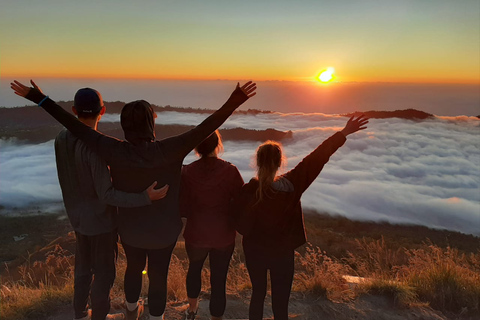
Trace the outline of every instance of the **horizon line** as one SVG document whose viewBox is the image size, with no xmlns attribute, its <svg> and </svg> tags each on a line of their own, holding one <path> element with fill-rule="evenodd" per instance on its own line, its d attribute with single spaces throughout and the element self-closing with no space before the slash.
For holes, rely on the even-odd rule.
<svg viewBox="0 0 480 320">
<path fill-rule="evenodd" d="M 46 76 L 6 75 L 2 75 L 0 78 L 12 78 L 12 81 L 19 78 L 26 79 L 64 79 L 81 80 L 85 79 L 94 80 L 108 80 L 112 81 L 131 80 L 154 81 L 199 81 L 212 82 L 216 81 L 229 82 L 237 82 L 250 81 L 259 82 L 300 83 L 309 83 L 321 85 L 321 86 L 341 84 L 402 84 L 425 85 L 480 85 L 480 79 L 477 81 L 455 81 L 421 81 L 403 80 L 391 81 L 357 81 L 353 80 L 349 81 L 339 81 L 339 80 L 327 83 L 320 83 L 313 77 L 305 77 L 297 79 L 292 79 L 288 80 L 284 79 L 264 79 L 258 80 L 237 78 L 239 79 L 217 78 L 184 78 L 140 77 L 127 76 L 125 77 L 101 76 L 74 76 L 70 77 L 66 76 Z"/>
</svg>

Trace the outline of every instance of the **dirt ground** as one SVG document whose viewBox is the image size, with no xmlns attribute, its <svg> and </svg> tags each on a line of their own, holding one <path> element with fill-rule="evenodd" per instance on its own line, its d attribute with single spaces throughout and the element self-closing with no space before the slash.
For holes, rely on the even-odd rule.
<svg viewBox="0 0 480 320">
<path fill-rule="evenodd" d="M 334 303 L 325 299 L 315 299 L 311 297 L 304 296 L 299 293 L 294 293 L 291 298 L 289 308 L 290 319 L 299 319 L 348 320 L 352 319 L 359 320 L 430 320 L 455 319 L 444 315 L 437 311 L 425 306 L 412 307 L 407 309 L 395 307 L 391 301 L 384 297 L 374 296 L 364 296 L 348 303 Z M 224 319 L 248 319 L 248 297 L 228 296 L 226 311 L 225 310 Z M 169 303 L 165 314 L 165 319 L 170 320 L 177 320 L 184 319 L 184 314 L 187 307 L 187 302 Z M 38 320 L 58 320 L 73 319 L 73 311 L 70 304 L 58 309 L 56 314 L 44 319 Z M 203 320 L 210 319 L 208 309 L 209 299 L 206 297 L 201 300 L 197 320 Z M 269 297 L 267 297 L 263 315 L 267 319 L 273 319 L 273 315 L 271 309 L 271 302 Z M 146 311 L 140 320 L 145 320 L 149 319 L 147 306 Z M 111 311 L 122 312 L 121 308 Z M 113 304 L 118 303 L 118 301 L 114 301 Z"/>
</svg>

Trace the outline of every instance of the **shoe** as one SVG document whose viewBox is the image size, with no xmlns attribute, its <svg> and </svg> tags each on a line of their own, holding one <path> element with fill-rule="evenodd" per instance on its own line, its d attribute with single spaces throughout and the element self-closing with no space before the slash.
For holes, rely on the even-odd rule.
<svg viewBox="0 0 480 320">
<path fill-rule="evenodd" d="M 107 314 L 106 318 L 104 319 L 107 320 L 123 320 L 125 319 L 125 315 L 122 313 L 117 313 L 115 314 Z"/>
<path fill-rule="evenodd" d="M 191 311 L 187 308 L 185 312 L 186 318 L 184 319 L 189 320 L 194 320 L 196 317 L 198 310 L 197 308 L 197 312 Z"/>
<path fill-rule="evenodd" d="M 137 320 L 143 315 L 144 311 L 144 306 L 143 301 L 139 300 L 137 304 L 137 306 L 135 310 L 131 311 L 128 310 L 128 308 L 126 308 L 126 320 Z"/>
<path fill-rule="evenodd" d="M 74 320 L 91 320 L 91 318 L 92 310 L 90 309 L 87 310 L 87 315 L 85 317 L 81 318 L 74 318 Z"/>
</svg>

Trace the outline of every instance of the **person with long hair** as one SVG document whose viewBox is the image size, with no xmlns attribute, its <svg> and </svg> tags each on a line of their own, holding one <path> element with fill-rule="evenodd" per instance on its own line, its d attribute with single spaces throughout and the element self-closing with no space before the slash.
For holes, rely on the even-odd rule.
<svg viewBox="0 0 480 320">
<path fill-rule="evenodd" d="M 344 128 L 326 140 L 301 161 L 296 167 L 282 175 L 277 175 L 278 170 L 284 162 L 284 158 L 280 142 L 268 141 L 259 146 L 256 153 L 257 176 L 244 185 L 239 195 L 234 199 L 232 207 L 236 221 L 237 231 L 243 235 L 243 243 L 246 265 L 252 284 L 252 293 L 249 310 L 249 320 L 255 320 L 262 319 L 263 315 L 264 301 L 267 290 L 267 271 L 270 270 L 272 305 L 275 320 L 281 320 L 288 319 L 288 305 L 294 273 L 294 250 L 306 242 L 302 210 L 300 200 L 303 193 L 317 177 L 329 159 L 345 142 L 347 136 L 365 128 L 368 121 L 367 117 L 350 118 Z"/>
<path fill-rule="evenodd" d="M 229 209 L 230 203 L 233 198 L 240 190 L 244 182 L 237 168 L 232 164 L 217 157 L 224 150 L 221 137 L 217 130 L 195 148 L 196 153 L 200 156 L 199 160 L 183 167 L 182 172 L 181 197 L 181 212 L 187 219 L 184 233 L 185 245 L 189 261 L 189 265 L 186 282 L 189 307 L 186 311 L 186 318 L 190 320 L 195 319 L 198 308 L 198 298 L 202 287 L 201 275 L 204 262 L 209 256 L 211 295 L 209 308 L 212 320 L 222 318 L 226 305 L 226 281 L 230 261 L 235 245 L 236 232 Z"/>
<path fill-rule="evenodd" d="M 182 134 L 157 141 L 155 134 L 155 123 L 156 113 L 147 101 L 139 100 L 128 103 L 123 107 L 121 114 L 121 125 L 124 131 L 126 142 L 102 134 L 85 125 L 43 93 L 35 83 L 31 80 L 32 87 L 28 87 L 15 80 L 11 86 L 15 93 L 39 105 L 96 153 L 110 166 L 113 185 L 116 189 L 128 192 L 140 192 L 154 180 L 160 185 L 168 185 L 169 189 L 166 197 L 149 205 L 136 208 L 119 208 L 118 230 L 127 260 L 127 268 L 125 274 L 124 288 L 126 300 L 126 320 L 139 318 L 144 309 L 139 299 L 142 286 L 142 274 L 148 259 L 148 271 L 149 283 L 148 296 L 150 320 L 163 319 L 166 304 L 167 288 L 167 278 L 171 255 L 182 227 L 182 223 L 179 212 L 179 197 L 182 162 L 189 152 L 212 133 L 242 104 L 256 94 L 256 84 L 250 81 L 242 86 L 238 84 L 224 105 L 194 128 Z"/>
</svg>

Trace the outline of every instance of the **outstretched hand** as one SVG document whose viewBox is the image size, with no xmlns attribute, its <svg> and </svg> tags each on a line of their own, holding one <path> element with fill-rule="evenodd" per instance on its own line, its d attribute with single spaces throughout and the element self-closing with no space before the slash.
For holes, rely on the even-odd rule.
<svg viewBox="0 0 480 320">
<path fill-rule="evenodd" d="M 232 93 L 227 102 L 232 104 L 235 105 L 235 108 L 239 106 L 252 97 L 256 94 L 255 89 L 256 91 L 256 84 L 251 81 L 250 81 L 241 86 L 238 82 L 235 89 Z"/>
<path fill-rule="evenodd" d="M 32 87 L 28 87 L 16 80 L 13 80 L 15 81 L 11 83 L 11 89 L 14 90 L 14 93 L 22 97 L 26 97 L 29 92 L 33 89 L 34 89 L 38 90 L 41 94 L 43 94 L 42 90 L 39 88 L 33 80 L 30 80 L 31 85 L 32 83 L 33 88 Z"/>
<path fill-rule="evenodd" d="M 169 188 L 169 185 L 164 185 L 162 188 L 158 189 L 154 189 L 157 184 L 157 181 L 154 181 L 146 190 L 148 195 L 151 201 L 159 200 L 165 197 Z"/>
<path fill-rule="evenodd" d="M 340 131 L 346 136 L 348 135 L 367 128 L 366 124 L 368 123 L 369 118 L 365 117 L 362 113 L 358 118 L 354 119 L 354 116 L 351 117 L 344 128 L 344 129 Z"/>
<path fill-rule="evenodd" d="M 256 83 L 253 83 L 251 80 L 240 87 L 240 85 L 238 82 L 236 88 L 237 90 L 238 88 L 249 98 L 253 97 L 256 93 L 255 91 L 256 89 Z"/>
</svg>

